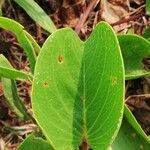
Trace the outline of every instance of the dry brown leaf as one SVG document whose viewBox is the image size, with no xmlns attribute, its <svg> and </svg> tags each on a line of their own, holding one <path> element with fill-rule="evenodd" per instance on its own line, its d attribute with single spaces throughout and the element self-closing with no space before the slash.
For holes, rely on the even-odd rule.
<svg viewBox="0 0 150 150">
<path fill-rule="evenodd" d="M 83 11 L 84 6 L 82 1 L 80 0 L 64 0 L 62 6 L 59 11 L 58 13 L 59 15 L 58 19 L 59 18 L 60 20 L 62 25 L 64 26 L 75 27 L 79 19 L 80 15 Z"/>
<path fill-rule="evenodd" d="M 129 12 L 129 4 L 128 0 L 123 0 L 125 1 L 121 0 L 101 0 L 101 18 L 111 24 L 112 24 L 118 21 L 122 18 L 126 16 Z"/>
<path fill-rule="evenodd" d="M 144 0 L 129 0 L 131 4 L 133 2 L 137 4 L 138 5 L 139 5 L 143 4 Z"/>
<path fill-rule="evenodd" d="M 5 150 L 5 143 L 1 137 L 0 142 L 0 150 Z"/>
</svg>

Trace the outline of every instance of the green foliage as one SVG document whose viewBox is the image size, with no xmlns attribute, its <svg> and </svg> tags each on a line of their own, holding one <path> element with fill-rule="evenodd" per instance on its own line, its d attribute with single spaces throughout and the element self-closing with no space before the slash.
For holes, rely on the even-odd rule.
<svg viewBox="0 0 150 150">
<path fill-rule="evenodd" d="M 146 14 L 149 15 L 150 15 L 150 0 L 146 0 Z"/>
<path fill-rule="evenodd" d="M 60 150 L 64 149 L 71 150 L 77 149 L 83 141 L 87 142 L 90 148 L 94 150 L 106 149 L 111 145 L 111 150 L 124 149 L 139 149 L 140 147 L 148 150 L 150 140 L 144 132 L 126 105 L 125 104 L 124 118 L 118 136 L 117 135 L 121 122 L 124 104 L 123 103 L 125 91 L 124 90 L 124 84 L 125 80 L 138 78 L 150 75 L 150 72 L 144 68 L 143 59 L 150 56 L 149 28 L 148 27 L 143 37 L 135 35 L 119 35 L 118 39 L 109 25 L 103 22 L 97 25 L 89 38 L 86 42 L 82 42 L 76 34 L 70 28 L 61 29 L 53 33 L 47 40 L 41 50 L 39 46 L 29 33 L 27 33 L 21 25 L 13 20 L 2 17 L 0 17 L 0 27 L 15 33 L 20 44 L 25 51 L 29 59 L 32 73 L 33 75 L 35 67 L 35 72 L 34 76 L 28 73 L 14 69 L 3 55 L 0 55 L 0 75 L 4 90 L 4 95 L 11 108 L 19 118 L 26 119 L 30 119 L 31 118 L 28 113 L 18 94 L 15 79 L 24 80 L 32 80 L 34 77 L 32 96 L 32 104 L 35 119 L 41 128 L 49 143 L 41 138 L 34 135 L 29 136 L 21 145 L 17 150 L 22 150 L 29 149 L 34 150 L 38 149 L 51 150 L 53 149 Z M 24 0 L 26 1 L 15 0 L 20 6 L 24 8 L 31 17 L 45 29 L 50 32 L 56 31 L 55 26 L 52 30 L 49 20 L 47 23 L 45 14 L 34 1 Z M 32 13 L 34 6 L 37 12 L 42 12 L 44 16 L 37 16 L 37 13 Z M 123 57 L 125 69 L 123 66 L 122 56 Z M 125 79 L 124 76 L 124 68 L 125 70 Z M 38 60 L 36 58 L 39 53 Z M 38 21 L 42 22 L 41 25 Z M 51 143 L 52 147 L 48 144 Z"/>
<path fill-rule="evenodd" d="M 150 27 L 147 27 L 143 36 L 144 38 L 148 39 L 149 43 L 150 41 Z"/>
<path fill-rule="evenodd" d="M 19 147 L 17 150 L 28 150 L 26 149 L 31 150 L 53 150 L 53 149 L 48 142 L 39 137 L 35 134 L 32 134 L 28 136 Z"/>
<path fill-rule="evenodd" d="M 145 133 L 141 127 L 138 123 L 133 115 L 127 106 L 125 104 L 125 108 L 124 113 L 128 121 L 131 125 L 137 132 L 138 133 L 150 144 L 150 139 L 149 138 Z"/>
<path fill-rule="evenodd" d="M 111 146 L 111 150 L 149 150 L 150 145 L 147 142 L 147 141 L 140 136 L 134 128 L 130 125 L 126 119 L 127 118 L 124 118 L 119 132 L 114 142 Z"/>
<path fill-rule="evenodd" d="M 42 27 L 46 30 L 51 33 L 57 30 L 56 29 L 56 28 L 54 24 L 50 18 L 38 4 L 33 0 L 14 0 L 16 3 L 20 5 L 33 20 Z"/>
<path fill-rule="evenodd" d="M 31 74 L 23 72 L 24 71 L 19 71 L 13 68 L 7 59 L 2 55 L 0 55 L 0 77 L 3 77 L 11 79 L 22 79 L 31 80 L 33 78 Z"/>
<path fill-rule="evenodd" d="M 26 35 L 28 39 L 31 43 L 36 54 L 37 56 L 39 53 L 41 48 L 40 47 L 36 42 L 32 36 L 27 32 L 24 30 L 24 32 Z"/>
<path fill-rule="evenodd" d="M 147 40 L 139 36 L 135 35 L 119 35 L 118 38 L 119 42 L 122 52 L 125 68 L 125 73 L 126 79 L 133 79 L 145 76 L 149 76 L 150 75 L 150 71 L 148 71 L 144 68 L 143 59 L 150 56 L 150 42 Z"/>
<path fill-rule="evenodd" d="M 0 75 L 3 86 L 4 94 L 6 100 L 13 112 L 14 111 L 18 117 L 24 119 L 28 119 L 30 118 L 25 107 L 20 98 L 18 94 L 16 84 L 14 80 L 10 80 L 13 79 L 31 79 L 32 77 L 32 76 L 28 74 L 21 71 L 15 70 L 10 64 L 6 58 L 2 55 L 0 55 Z"/>
<path fill-rule="evenodd" d="M 29 59 L 32 73 L 34 72 L 34 69 L 36 61 L 36 56 L 34 51 L 34 47 L 32 45 L 33 42 L 35 42 L 33 39 L 31 43 L 30 41 L 26 35 L 26 32 L 24 32 L 23 26 L 18 23 L 15 21 L 4 17 L 0 17 L 0 28 L 5 28 L 3 29 L 9 30 L 14 33 L 17 37 L 18 41 L 25 51 Z"/>
<path fill-rule="evenodd" d="M 38 58 L 34 78 L 32 96 L 32 104 L 35 117 L 38 123 L 42 129 L 45 135 L 55 149 L 59 150 L 66 149 L 76 149 L 81 144 L 82 140 L 86 140 L 91 148 L 94 150 L 105 149 L 111 144 L 119 129 L 123 112 L 124 86 L 124 73 L 122 60 L 118 43 L 116 36 L 109 25 L 105 23 L 100 23 L 94 30 L 89 39 L 84 43 L 80 40 L 74 32 L 68 28 L 59 30 L 50 36 L 44 45 Z"/>
<path fill-rule="evenodd" d="M 5 99 L 7 100 L 7 102 L 9 105 L 12 111 L 15 112 L 16 115 L 20 118 L 24 120 L 26 120 L 31 119 L 31 118 L 27 112 L 26 108 L 18 94 L 17 88 L 15 80 L 12 80 L 5 78 L 0 79 L 2 80 L 3 87 Z"/>
</svg>

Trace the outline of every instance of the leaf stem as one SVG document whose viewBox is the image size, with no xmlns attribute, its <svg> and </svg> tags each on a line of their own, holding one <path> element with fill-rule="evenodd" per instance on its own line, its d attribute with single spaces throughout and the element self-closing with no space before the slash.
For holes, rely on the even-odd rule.
<svg viewBox="0 0 150 150">
<path fill-rule="evenodd" d="M 86 141 L 83 141 L 82 144 L 82 150 L 89 150 L 89 147 Z"/>
</svg>

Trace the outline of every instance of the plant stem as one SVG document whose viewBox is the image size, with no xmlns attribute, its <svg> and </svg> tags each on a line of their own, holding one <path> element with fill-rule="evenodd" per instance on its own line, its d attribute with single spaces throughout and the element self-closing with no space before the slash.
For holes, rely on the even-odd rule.
<svg viewBox="0 0 150 150">
<path fill-rule="evenodd" d="M 82 150 L 89 150 L 89 148 L 88 144 L 84 141 L 82 143 Z"/>
</svg>

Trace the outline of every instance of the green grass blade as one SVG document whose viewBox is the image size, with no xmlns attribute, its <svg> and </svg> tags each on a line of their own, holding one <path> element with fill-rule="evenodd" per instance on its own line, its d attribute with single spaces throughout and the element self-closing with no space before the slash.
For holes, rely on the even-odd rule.
<svg viewBox="0 0 150 150">
<path fill-rule="evenodd" d="M 53 22 L 50 18 L 38 4 L 33 0 L 14 0 L 17 4 L 21 6 L 32 19 L 43 28 L 49 32 L 51 33 L 57 30 L 56 29 L 56 28 Z"/>
<path fill-rule="evenodd" d="M 13 79 L 21 79 L 32 80 L 33 76 L 28 73 L 22 72 L 24 71 L 19 71 L 13 68 L 7 59 L 2 55 L 0 55 L 0 77 L 3 77 Z"/>
<path fill-rule="evenodd" d="M 146 14 L 150 16 L 150 0 L 146 0 Z"/>
<path fill-rule="evenodd" d="M 26 33 L 24 30 L 22 25 L 21 25 L 15 21 L 4 17 L 0 17 L 0 28 L 3 28 L 12 32 L 17 36 L 18 41 L 22 47 L 25 51 L 29 59 L 31 70 L 33 74 L 34 70 L 34 69 L 36 61 L 36 56 L 34 50 L 34 49 L 29 39 L 27 38 Z"/>
<path fill-rule="evenodd" d="M 26 109 L 21 99 L 18 94 L 17 87 L 15 81 L 16 80 L 13 80 L 5 78 L 0 79 L 2 80 L 2 82 L 4 93 L 5 99 L 6 99 L 9 106 L 12 111 L 15 112 L 16 115 L 20 118 L 24 120 L 26 120 L 30 119 L 30 118 L 29 114 L 28 114 Z"/>
<path fill-rule="evenodd" d="M 37 55 L 38 55 L 41 49 L 41 48 L 34 39 L 28 32 L 24 31 L 24 33 L 25 33 L 27 37 L 30 41 L 31 42 L 33 47 L 36 54 Z"/>
</svg>

